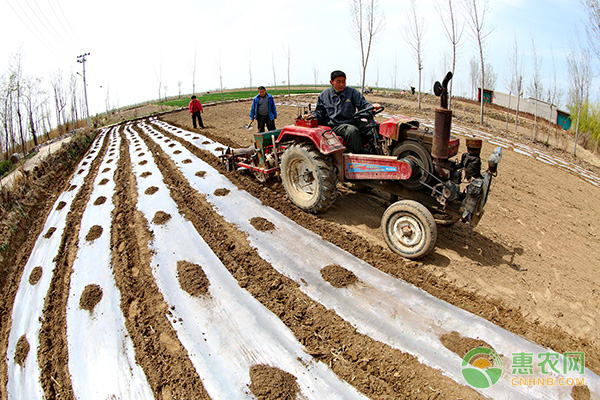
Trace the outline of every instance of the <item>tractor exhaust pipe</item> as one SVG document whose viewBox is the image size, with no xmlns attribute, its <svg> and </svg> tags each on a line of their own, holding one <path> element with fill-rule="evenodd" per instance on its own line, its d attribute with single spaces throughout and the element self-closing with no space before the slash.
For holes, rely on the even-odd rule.
<svg viewBox="0 0 600 400">
<path fill-rule="evenodd" d="M 448 155 L 451 127 L 452 111 L 448 109 L 448 84 L 452 77 L 452 73 L 448 72 L 442 83 L 435 81 L 434 88 L 434 92 L 436 96 L 440 97 L 440 108 L 435 110 L 435 121 L 433 141 L 432 154 L 436 172 L 442 177 L 446 179 L 449 177 L 449 171 L 443 167 L 448 159 Z"/>
</svg>

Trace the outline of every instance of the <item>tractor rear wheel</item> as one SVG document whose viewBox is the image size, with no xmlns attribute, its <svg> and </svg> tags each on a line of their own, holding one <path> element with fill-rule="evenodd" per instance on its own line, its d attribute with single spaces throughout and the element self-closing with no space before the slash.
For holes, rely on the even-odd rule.
<svg viewBox="0 0 600 400">
<path fill-rule="evenodd" d="M 312 213 L 323 212 L 333 204 L 336 198 L 338 191 L 337 187 L 338 179 L 337 171 L 331 157 L 321 154 L 312 143 L 297 143 L 288 147 L 283 154 L 281 160 L 281 172 L 282 182 L 289 198 L 295 205 L 305 211 Z"/>
<path fill-rule="evenodd" d="M 431 212 L 424 206 L 420 203 L 412 200 L 403 200 L 392 204 L 383 214 L 381 222 L 381 227 L 384 239 L 390 249 L 400 255 L 410 259 L 417 259 L 423 257 L 434 249 L 437 237 L 437 226 L 434 218 Z"/>
</svg>

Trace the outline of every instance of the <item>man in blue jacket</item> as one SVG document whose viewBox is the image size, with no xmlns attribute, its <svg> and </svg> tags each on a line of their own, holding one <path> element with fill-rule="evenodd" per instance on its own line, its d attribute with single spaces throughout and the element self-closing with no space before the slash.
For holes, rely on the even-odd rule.
<svg viewBox="0 0 600 400">
<path fill-rule="evenodd" d="M 265 124 L 269 132 L 276 129 L 274 120 L 277 118 L 277 113 L 274 101 L 272 96 L 266 92 L 265 86 L 260 86 L 258 89 L 258 95 L 254 97 L 250 113 L 251 120 L 257 119 L 258 132 L 265 132 Z"/>
<path fill-rule="evenodd" d="M 346 86 L 346 74 L 342 71 L 336 70 L 331 73 L 330 87 L 326 89 L 319 95 L 315 109 L 312 114 L 312 118 L 318 119 L 319 125 L 330 126 L 335 133 L 343 138 L 347 143 L 348 150 L 353 153 L 365 153 L 362 138 L 362 137 L 371 133 L 372 126 L 367 122 L 352 118 L 356 112 L 372 106 L 377 111 L 382 107 L 376 103 L 371 105 L 358 90 Z"/>
</svg>

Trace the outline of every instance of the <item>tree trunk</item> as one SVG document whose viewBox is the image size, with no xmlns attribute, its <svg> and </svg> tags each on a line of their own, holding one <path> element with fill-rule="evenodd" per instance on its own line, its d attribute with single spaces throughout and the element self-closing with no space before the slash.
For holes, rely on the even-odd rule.
<svg viewBox="0 0 600 400">
<path fill-rule="evenodd" d="M 573 154 L 576 158 L 576 153 L 578 138 L 579 130 L 579 126 L 581 110 L 581 105 L 578 106 L 577 117 L 576 130 L 574 147 Z"/>
<path fill-rule="evenodd" d="M 418 84 L 418 109 L 421 110 L 421 90 L 422 72 L 422 68 L 419 69 Z"/>
<path fill-rule="evenodd" d="M 536 93 L 536 98 L 535 100 L 536 102 L 534 116 L 534 125 L 533 129 L 532 142 L 535 142 L 536 138 L 537 120 L 537 112 L 538 106 L 537 95 Z"/>
<path fill-rule="evenodd" d="M 506 121 L 506 131 L 508 131 L 509 117 L 510 112 L 510 108 L 512 97 L 512 91 L 509 91 L 509 101 L 507 110 Z"/>
<path fill-rule="evenodd" d="M 34 144 L 37 148 L 38 144 L 38 141 L 36 133 L 35 125 L 33 117 L 33 113 L 31 110 L 29 113 L 30 127 L 30 129 L 34 143 Z"/>
<path fill-rule="evenodd" d="M 550 104 L 550 112 L 548 120 L 549 124 L 548 125 L 547 139 L 546 142 L 548 145 L 549 141 L 550 133 L 551 129 L 552 119 L 552 101 Z"/>
<path fill-rule="evenodd" d="M 515 119 L 515 132 L 519 131 L 518 130 L 518 122 L 520 103 L 520 90 L 517 97 L 516 118 Z"/>
</svg>

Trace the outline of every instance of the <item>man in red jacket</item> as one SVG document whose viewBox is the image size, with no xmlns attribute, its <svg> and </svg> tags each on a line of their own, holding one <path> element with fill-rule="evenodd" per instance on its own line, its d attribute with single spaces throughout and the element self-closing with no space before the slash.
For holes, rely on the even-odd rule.
<svg viewBox="0 0 600 400">
<path fill-rule="evenodd" d="M 191 98 L 192 99 L 189 104 L 189 110 L 192 116 L 193 128 L 196 129 L 199 124 L 200 128 L 205 128 L 202 120 L 201 113 L 203 112 L 203 108 L 200 102 L 194 94 Z M 198 121 L 198 124 L 197 123 L 196 121 Z"/>
</svg>

